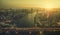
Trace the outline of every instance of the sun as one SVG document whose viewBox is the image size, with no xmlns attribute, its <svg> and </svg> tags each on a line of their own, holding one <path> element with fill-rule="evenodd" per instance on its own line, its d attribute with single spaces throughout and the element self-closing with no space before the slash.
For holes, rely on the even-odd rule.
<svg viewBox="0 0 60 35">
<path fill-rule="evenodd" d="M 52 9 L 54 6 L 51 4 L 45 4 L 42 6 L 46 9 Z"/>
<path fill-rule="evenodd" d="M 45 8 L 51 9 L 52 7 L 52 5 L 48 5 L 50 4 L 46 5 L 45 4 Z"/>
</svg>

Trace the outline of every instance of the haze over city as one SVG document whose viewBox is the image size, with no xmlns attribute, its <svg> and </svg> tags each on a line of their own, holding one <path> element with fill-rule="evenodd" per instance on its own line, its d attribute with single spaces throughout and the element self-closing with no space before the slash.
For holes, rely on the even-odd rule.
<svg viewBox="0 0 60 35">
<path fill-rule="evenodd" d="M 44 8 L 60 8 L 60 3 L 59 5 L 60 1 L 60 0 L 0 0 L 0 8 L 29 8 L 33 7 Z"/>
</svg>

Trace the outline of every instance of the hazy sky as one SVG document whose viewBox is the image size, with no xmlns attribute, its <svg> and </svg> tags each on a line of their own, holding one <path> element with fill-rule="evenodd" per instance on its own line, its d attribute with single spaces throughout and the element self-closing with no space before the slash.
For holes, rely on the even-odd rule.
<svg viewBox="0 0 60 35">
<path fill-rule="evenodd" d="M 51 5 L 52 7 L 56 7 L 60 8 L 60 0 L 0 0 L 0 9 L 1 7 L 6 8 L 14 8 L 27 7 L 45 7 L 47 5 Z"/>
</svg>

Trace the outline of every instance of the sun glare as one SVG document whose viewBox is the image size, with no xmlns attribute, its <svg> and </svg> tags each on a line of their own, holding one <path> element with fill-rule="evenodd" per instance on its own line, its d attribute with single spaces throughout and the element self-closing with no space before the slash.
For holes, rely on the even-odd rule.
<svg viewBox="0 0 60 35">
<path fill-rule="evenodd" d="M 46 9 L 52 9 L 53 7 L 53 5 L 51 4 L 45 4 L 43 7 Z"/>
<path fill-rule="evenodd" d="M 49 12 L 47 13 L 53 12 L 54 5 L 47 3 L 49 4 L 45 4 L 44 3 L 43 8 L 45 8 L 45 12 Z"/>
</svg>

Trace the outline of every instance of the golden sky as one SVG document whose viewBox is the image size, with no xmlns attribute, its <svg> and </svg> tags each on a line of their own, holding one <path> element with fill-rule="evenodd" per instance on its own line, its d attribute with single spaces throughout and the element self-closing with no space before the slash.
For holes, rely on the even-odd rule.
<svg viewBox="0 0 60 35">
<path fill-rule="evenodd" d="M 44 8 L 45 7 L 50 7 L 48 6 L 55 8 L 60 8 L 60 0 L 0 0 L 0 7 L 7 8 L 11 8 L 9 7 L 14 8 L 27 7 L 40 7 Z"/>
</svg>

